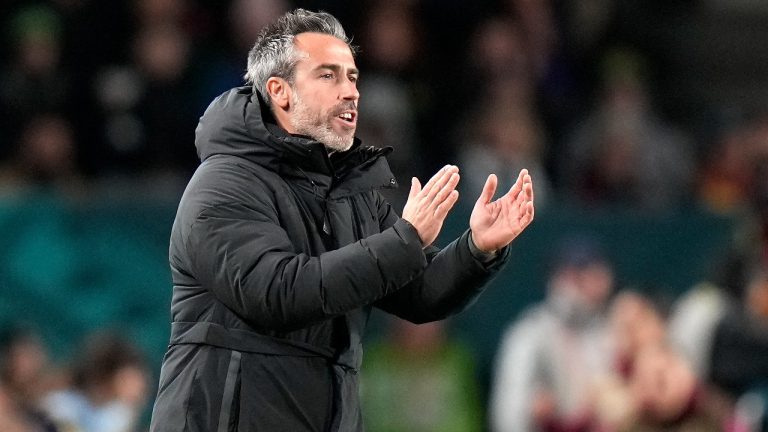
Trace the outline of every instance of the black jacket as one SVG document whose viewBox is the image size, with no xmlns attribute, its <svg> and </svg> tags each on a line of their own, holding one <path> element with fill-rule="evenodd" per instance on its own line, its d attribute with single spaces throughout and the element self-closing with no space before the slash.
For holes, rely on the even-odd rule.
<svg viewBox="0 0 768 432">
<path fill-rule="evenodd" d="M 358 371 L 362 355 L 361 339 L 372 305 L 416 323 L 438 320 L 460 310 L 473 300 L 506 256 L 484 266 L 470 252 L 467 232 L 443 250 L 423 249 L 417 232 L 384 201 L 378 189 L 396 184 L 385 160 L 386 150 L 363 147 L 357 141 L 349 151 L 328 156 L 324 146 L 305 137 L 288 135 L 275 125 L 270 113 L 249 88 L 236 88 L 220 96 L 206 109 L 195 134 L 200 163 L 181 200 L 171 234 L 170 259 L 173 282 L 171 341 L 163 362 L 151 431 L 362 431 L 358 398 Z"/>
</svg>

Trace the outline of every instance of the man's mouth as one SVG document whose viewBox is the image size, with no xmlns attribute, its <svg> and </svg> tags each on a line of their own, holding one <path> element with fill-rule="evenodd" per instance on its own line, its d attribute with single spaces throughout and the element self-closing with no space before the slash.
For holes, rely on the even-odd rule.
<svg viewBox="0 0 768 432">
<path fill-rule="evenodd" d="M 357 113 L 353 111 L 345 111 L 343 112 L 337 116 L 345 125 L 355 127 Z"/>
</svg>

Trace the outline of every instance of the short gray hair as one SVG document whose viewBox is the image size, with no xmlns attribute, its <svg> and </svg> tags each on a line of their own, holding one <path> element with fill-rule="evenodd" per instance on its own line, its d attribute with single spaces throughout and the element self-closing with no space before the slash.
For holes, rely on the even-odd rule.
<svg viewBox="0 0 768 432">
<path fill-rule="evenodd" d="M 287 80 L 290 84 L 294 83 L 295 67 L 299 59 L 298 53 L 294 46 L 294 37 L 300 33 L 311 32 L 331 35 L 345 42 L 349 47 L 354 56 L 357 52 L 357 48 L 352 45 L 341 24 L 333 15 L 325 12 L 314 12 L 303 9 L 297 9 L 287 13 L 261 31 L 248 55 L 247 70 L 244 78 L 253 88 L 261 93 L 266 103 L 271 104 L 266 88 L 267 80 L 271 77 L 279 77 Z"/>
</svg>

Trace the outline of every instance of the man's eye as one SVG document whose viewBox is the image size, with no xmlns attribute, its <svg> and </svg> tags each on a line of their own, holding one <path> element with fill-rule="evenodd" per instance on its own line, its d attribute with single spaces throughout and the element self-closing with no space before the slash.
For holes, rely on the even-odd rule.
<svg viewBox="0 0 768 432">
<path fill-rule="evenodd" d="M 333 79 L 333 74 L 328 73 L 326 74 L 322 74 L 320 77 L 320 78 L 325 79 Z"/>
<path fill-rule="evenodd" d="M 351 82 L 356 83 L 359 81 L 359 77 L 357 76 L 350 76 L 349 79 Z"/>
</svg>

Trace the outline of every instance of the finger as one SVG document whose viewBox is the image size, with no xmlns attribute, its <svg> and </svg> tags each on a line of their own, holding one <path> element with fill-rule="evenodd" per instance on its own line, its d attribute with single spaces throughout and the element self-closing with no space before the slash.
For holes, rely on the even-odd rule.
<svg viewBox="0 0 768 432">
<path fill-rule="evenodd" d="M 517 179 L 510 189 L 504 197 L 505 198 L 509 198 L 515 200 L 520 192 L 523 190 L 523 185 L 525 176 L 528 175 L 528 170 L 524 169 L 520 171 Z"/>
<path fill-rule="evenodd" d="M 428 204 L 431 208 L 435 208 L 448 198 L 452 191 L 454 191 L 460 179 L 460 175 L 457 173 L 453 173 L 448 179 L 446 183 L 439 189 L 437 193 L 432 200 Z"/>
<path fill-rule="evenodd" d="M 527 174 L 523 179 L 523 183 L 522 188 L 518 195 L 518 199 L 524 201 L 528 201 L 533 202 L 533 186 L 531 177 Z"/>
<path fill-rule="evenodd" d="M 533 220 L 534 214 L 534 203 L 529 200 L 524 200 L 520 205 L 519 210 L 519 214 L 518 219 L 520 223 L 523 228 L 527 226 Z"/>
<path fill-rule="evenodd" d="M 434 201 L 437 195 L 451 180 L 454 175 L 458 175 L 458 168 L 454 166 L 448 166 L 436 180 L 431 186 L 429 190 L 425 188 L 422 195 L 429 201 Z"/>
<path fill-rule="evenodd" d="M 435 216 L 442 221 L 446 217 L 448 213 L 457 201 L 459 196 L 459 192 L 455 189 L 450 192 L 447 198 L 438 205 L 435 210 Z"/>
<path fill-rule="evenodd" d="M 498 184 L 498 180 L 495 174 L 490 174 L 487 179 L 485 183 L 482 191 L 477 201 L 478 204 L 486 204 L 490 202 L 494 195 Z"/>
<path fill-rule="evenodd" d="M 526 204 L 532 202 L 529 195 L 530 191 L 529 189 L 523 189 L 517 195 L 512 203 L 512 206 L 517 212 L 519 216 L 523 216 L 526 212 Z"/>
<path fill-rule="evenodd" d="M 525 205 L 525 215 L 529 222 L 533 220 L 533 214 L 535 210 L 532 202 L 528 201 Z"/>
<path fill-rule="evenodd" d="M 527 211 L 528 217 L 527 221 L 526 226 L 532 222 L 535 216 L 535 207 L 533 203 L 534 202 L 529 202 L 528 205 Z"/>
<path fill-rule="evenodd" d="M 424 194 L 428 193 L 446 172 L 451 165 L 446 165 L 432 176 L 424 186 L 422 190 Z"/>
<path fill-rule="evenodd" d="M 533 202 L 534 200 L 534 192 L 532 179 L 529 174 L 527 177 L 527 181 L 525 182 L 526 190 L 526 194 L 529 201 Z"/>
<path fill-rule="evenodd" d="M 532 202 L 528 201 L 523 209 L 522 214 L 519 219 L 520 227 L 524 229 L 526 227 L 533 221 L 534 215 L 534 206 Z"/>
<path fill-rule="evenodd" d="M 412 177 L 411 186 L 408 198 L 409 200 L 415 198 L 417 194 L 421 191 L 421 185 L 417 177 Z"/>
</svg>

